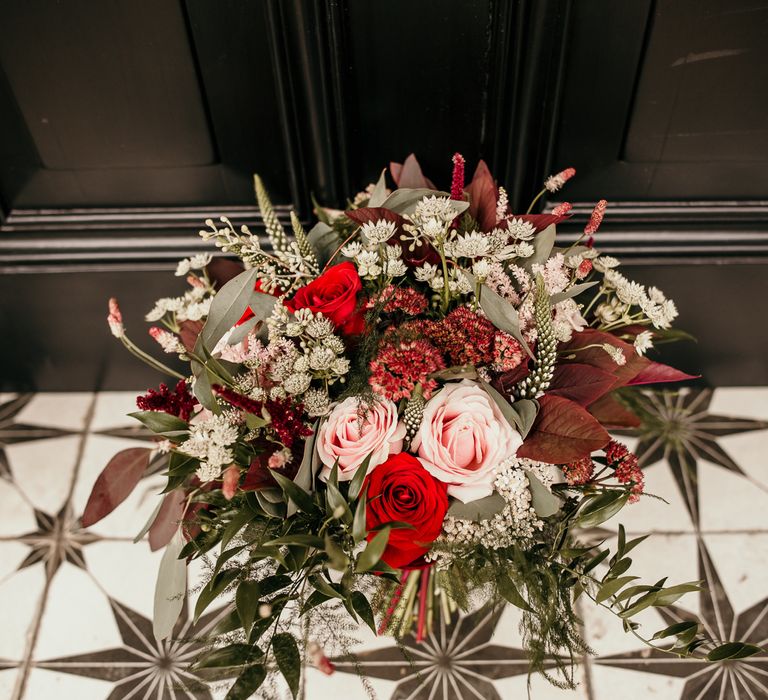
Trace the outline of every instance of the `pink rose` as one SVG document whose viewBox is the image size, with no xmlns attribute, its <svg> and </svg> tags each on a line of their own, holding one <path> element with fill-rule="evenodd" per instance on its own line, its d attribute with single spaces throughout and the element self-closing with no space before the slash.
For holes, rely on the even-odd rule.
<svg viewBox="0 0 768 700">
<path fill-rule="evenodd" d="M 421 425 L 410 447 L 417 452 L 425 468 L 436 478 L 448 484 L 448 494 L 466 503 L 489 495 L 493 492 L 494 469 L 500 462 L 514 455 L 522 443 L 522 437 L 507 421 L 489 395 L 475 382 L 464 380 L 457 383 L 448 384 L 426 404 Z"/>
<path fill-rule="evenodd" d="M 367 456 L 371 455 L 368 471 L 387 460 L 388 456 L 402 451 L 405 428 L 404 424 L 398 421 L 397 405 L 388 399 L 377 399 L 369 405 L 362 404 L 357 397 L 349 397 L 336 406 L 319 428 L 316 443 L 317 452 L 324 466 L 319 477 L 325 481 L 330 474 L 334 464 L 338 459 L 338 477 L 340 481 L 351 480 L 357 469 Z"/>
</svg>

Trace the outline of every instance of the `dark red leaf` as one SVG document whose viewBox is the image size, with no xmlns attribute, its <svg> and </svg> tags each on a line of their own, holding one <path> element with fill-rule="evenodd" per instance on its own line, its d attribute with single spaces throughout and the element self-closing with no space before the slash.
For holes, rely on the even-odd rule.
<svg viewBox="0 0 768 700">
<path fill-rule="evenodd" d="M 665 364 L 655 362 L 651 362 L 628 382 L 628 386 L 648 384 L 675 382 L 697 379 L 702 375 L 690 375 Z"/>
<path fill-rule="evenodd" d="M 482 231 L 487 232 L 493 229 L 496 223 L 496 210 L 498 193 L 495 182 L 485 162 L 480 160 L 474 173 L 472 180 L 465 190 L 469 197 L 469 213 L 476 220 Z"/>
<path fill-rule="evenodd" d="M 613 374 L 587 364 L 575 362 L 567 364 L 558 365 L 547 393 L 551 395 L 561 396 L 576 402 L 583 406 L 588 405 L 610 391 L 619 382 Z"/>
<path fill-rule="evenodd" d="M 149 462 L 151 452 L 150 448 L 129 448 L 118 453 L 112 458 L 96 480 L 83 514 L 81 522 L 83 527 L 90 527 L 110 513 L 131 494 L 146 470 Z"/>
<path fill-rule="evenodd" d="M 390 162 L 390 173 L 398 188 L 425 188 L 435 190 L 437 189 L 429 179 L 425 177 L 417 160 L 415 154 L 411 153 L 402 164 Z"/>
<path fill-rule="evenodd" d="M 527 214 L 514 217 L 527 222 L 534 226 L 537 232 L 542 231 L 552 224 L 556 225 L 570 218 L 570 214 L 562 216 L 551 214 Z"/>
<path fill-rule="evenodd" d="M 611 437 L 595 418 L 580 405 L 563 397 L 546 394 L 539 399 L 540 409 L 531 431 L 518 451 L 517 456 L 555 464 L 561 464 L 580 459 L 605 446 Z"/>
<path fill-rule="evenodd" d="M 180 328 L 179 335 L 184 346 L 188 351 L 192 352 L 194 351 L 197 339 L 204 325 L 202 321 L 194 321 L 186 320 L 179 324 Z"/>
<path fill-rule="evenodd" d="M 183 518 L 186 501 L 185 492 L 181 489 L 176 489 L 166 494 L 160 509 L 149 531 L 148 539 L 151 551 L 156 551 L 164 547 L 169 543 Z"/>
<path fill-rule="evenodd" d="M 206 267 L 208 276 L 218 289 L 242 272 L 244 271 L 244 266 L 240 263 L 224 258 L 216 257 Z"/>
<path fill-rule="evenodd" d="M 607 394 L 588 406 L 589 411 L 606 429 L 629 428 L 639 427 L 641 423 L 639 417 L 623 405 L 611 394 Z"/>
<path fill-rule="evenodd" d="M 560 347 L 567 362 L 584 363 L 614 375 L 619 380 L 615 388 L 625 385 L 646 367 L 650 365 L 651 361 L 637 354 L 633 345 L 627 343 L 609 333 L 592 329 L 587 329 L 574 334 L 571 340 Z M 599 346 L 607 343 L 621 350 L 626 360 L 625 365 L 617 365 L 608 353 Z M 568 351 L 577 351 L 572 359 L 568 359 Z M 585 347 L 594 345 L 599 347 Z"/>
</svg>

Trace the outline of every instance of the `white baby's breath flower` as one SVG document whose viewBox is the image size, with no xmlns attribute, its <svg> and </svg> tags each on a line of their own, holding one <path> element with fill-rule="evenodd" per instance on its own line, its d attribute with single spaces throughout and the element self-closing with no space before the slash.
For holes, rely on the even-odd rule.
<svg viewBox="0 0 768 700">
<path fill-rule="evenodd" d="M 204 268 L 212 261 L 212 255 L 209 253 L 199 253 L 190 258 L 182 259 L 177 265 L 175 275 L 180 277 L 185 276 L 192 270 L 199 270 Z"/>
</svg>

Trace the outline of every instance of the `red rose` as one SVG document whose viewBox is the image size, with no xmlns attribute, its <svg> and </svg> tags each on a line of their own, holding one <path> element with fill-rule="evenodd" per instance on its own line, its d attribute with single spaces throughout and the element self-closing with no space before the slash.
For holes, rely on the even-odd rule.
<svg viewBox="0 0 768 700">
<path fill-rule="evenodd" d="M 298 290 L 292 299 L 284 302 L 286 307 L 293 312 L 307 307 L 314 313 L 321 313 L 332 322 L 343 335 L 356 335 L 362 332 L 364 325 L 364 313 L 357 308 L 357 295 L 362 289 L 362 283 L 354 265 L 350 262 L 344 262 L 330 268 L 316 279 Z"/>
<path fill-rule="evenodd" d="M 381 559 L 393 568 L 402 568 L 427 553 L 431 544 L 439 536 L 448 506 L 446 485 L 432 476 L 415 457 L 405 452 L 390 456 L 383 464 L 379 465 L 366 477 L 367 491 L 367 514 L 366 522 L 369 542 L 375 535 L 377 530 L 391 522 L 403 522 L 413 525 L 412 529 L 399 528 L 391 530 L 387 546 Z"/>
</svg>

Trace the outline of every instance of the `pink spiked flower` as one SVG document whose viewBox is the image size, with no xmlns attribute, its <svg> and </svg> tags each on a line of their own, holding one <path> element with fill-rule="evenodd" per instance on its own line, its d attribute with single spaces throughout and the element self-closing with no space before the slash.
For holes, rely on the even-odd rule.
<svg viewBox="0 0 768 700">
<path fill-rule="evenodd" d="M 584 234 L 593 235 L 598 231 L 604 217 L 607 205 L 607 200 L 603 199 L 598 201 L 593 210 L 588 223 L 584 230 Z"/>
<path fill-rule="evenodd" d="M 561 189 L 568 180 L 575 176 L 576 172 L 575 168 L 569 167 L 552 176 L 548 177 L 544 184 L 545 189 L 553 193 Z"/>
<path fill-rule="evenodd" d="M 160 345 L 164 352 L 169 353 L 181 353 L 185 352 L 185 348 L 177 336 L 169 331 L 163 329 L 156 326 L 149 327 L 149 335 Z"/>
<path fill-rule="evenodd" d="M 569 213 L 572 208 L 571 203 L 567 202 L 563 202 L 555 207 L 552 211 L 553 216 L 563 216 Z"/>
<path fill-rule="evenodd" d="M 240 473 L 240 469 L 237 465 L 233 464 L 224 470 L 222 480 L 222 491 L 224 496 L 227 500 L 231 500 L 235 495 L 239 483 Z"/>
<path fill-rule="evenodd" d="M 465 170 L 465 160 L 463 156 L 457 152 L 452 157 L 453 166 L 452 181 L 450 197 L 452 200 L 463 201 Z"/>
<path fill-rule="evenodd" d="M 123 324 L 122 315 L 116 298 L 109 298 L 108 306 L 109 308 L 109 314 L 107 318 L 108 323 L 111 333 L 117 338 L 121 338 L 125 336 L 125 328 Z"/>
</svg>

